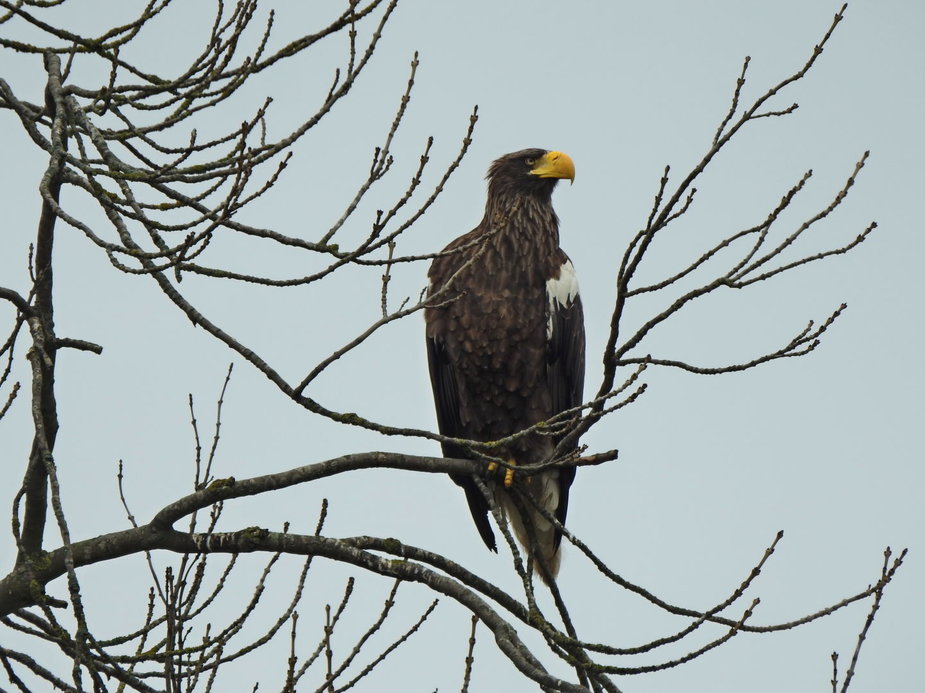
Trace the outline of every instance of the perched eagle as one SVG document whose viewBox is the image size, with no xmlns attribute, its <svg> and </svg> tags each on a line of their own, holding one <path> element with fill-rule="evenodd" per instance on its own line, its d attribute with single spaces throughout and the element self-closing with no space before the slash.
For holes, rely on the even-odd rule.
<svg viewBox="0 0 925 693">
<path fill-rule="evenodd" d="M 575 179 L 572 158 L 561 152 L 529 149 L 505 155 L 493 162 L 488 171 L 488 196 L 484 217 L 475 229 L 451 242 L 429 268 L 430 296 L 447 287 L 425 311 L 428 360 L 440 432 L 445 436 L 484 442 L 502 439 L 582 403 L 585 349 L 582 307 L 573 265 L 559 246 L 558 220 L 550 200 L 559 179 Z M 538 572 L 546 580 L 558 573 L 561 533 L 535 509 L 522 519 L 510 496 L 514 475 L 508 472 L 502 478 L 489 480 L 488 488 L 513 525 L 517 537 L 529 552 L 540 556 Z M 516 484 L 563 524 L 566 518 L 569 490 L 576 468 L 549 468 L 533 475 L 518 474 Z M 531 433 L 490 453 L 516 466 L 547 462 L 561 437 Z M 469 475 L 455 473 L 451 478 L 466 491 L 469 508 L 482 539 L 491 550 L 497 551 L 486 499 Z M 473 458 L 473 454 L 460 446 L 443 443 L 444 457 Z M 532 527 L 537 545 L 531 545 L 526 523 Z"/>
</svg>

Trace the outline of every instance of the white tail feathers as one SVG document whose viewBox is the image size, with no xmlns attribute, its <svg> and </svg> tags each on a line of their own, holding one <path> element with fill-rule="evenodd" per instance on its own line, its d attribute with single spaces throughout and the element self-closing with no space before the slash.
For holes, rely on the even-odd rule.
<svg viewBox="0 0 925 693">
<path fill-rule="evenodd" d="M 523 499 L 520 504 L 525 508 L 527 517 L 525 522 L 509 493 L 499 483 L 497 487 L 496 497 L 502 510 L 509 521 L 519 542 L 529 555 L 533 555 L 531 533 L 535 536 L 535 541 L 539 555 L 534 562 L 535 570 L 547 585 L 557 575 L 561 561 L 561 546 L 556 546 L 556 530 L 554 525 L 536 509 L 532 505 L 529 500 Z M 552 469 L 529 477 L 527 490 L 532 493 L 537 504 L 541 505 L 549 514 L 555 516 L 560 501 L 559 494 L 558 469 Z M 529 525 L 532 532 L 528 530 L 525 524 Z"/>
</svg>

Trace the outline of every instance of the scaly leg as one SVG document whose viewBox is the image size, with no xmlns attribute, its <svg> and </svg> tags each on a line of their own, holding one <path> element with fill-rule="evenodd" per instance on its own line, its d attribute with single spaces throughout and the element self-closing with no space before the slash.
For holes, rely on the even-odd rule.
<svg viewBox="0 0 925 693">
<path fill-rule="evenodd" d="M 506 489 L 512 486 L 514 479 L 515 471 L 513 467 L 517 464 L 515 460 L 511 459 L 508 461 L 511 466 L 505 469 L 504 480 L 503 482 Z"/>
<path fill-rule="evenodd" d="M 509 459 L 508 463 L 511 467 L 506 467 L 504 474 L 503 481 L 505 488 L 510 488 L 513 483 L 515 472 L 513 467 L 517 465 L 516 461 L 513 459 Z M 498 463 L 494 462 L 489 462 L 487 466 L 488 473 L 494 473 L 499 467 Z"/>
</svg>

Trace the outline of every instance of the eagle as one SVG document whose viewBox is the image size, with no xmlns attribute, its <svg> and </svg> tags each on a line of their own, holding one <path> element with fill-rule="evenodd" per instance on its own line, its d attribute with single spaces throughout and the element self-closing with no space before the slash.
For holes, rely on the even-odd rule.
<svg viewBox="0 0 925 693">
<path fill-rule="evenodd" d="M 427 355 L 439 429 L 444 436 L 482 442 L 501 440 L 582 404 L 585 361 L 583 313 L 574 266 L 559 245 L 559 224 L 550 199 L 559 179 L 575 180 L 573 159 L 562 152 L 533 148 L 507 154 L 494 161 L 487 172 L 487 200 L 483 219 L 474 229 L 451 242 L 434 260 L 428 273 L 431 302 L 425 309 Z M 515 474 L 512 467 L 547 462 L 564 434 L 559 428 L 553 436 L 533 431 L 489 451 L 512 466 L 502 475 L 489 476 L 488 487 L 495 502 L 510 521 L 520 542 L 535 560 L 538 574 L 548 583 L 559 569 L 561 532 L 532 506 L 535 502 L 564 525 L 575 467 L 551 467 L 532 474 Z M 464 489 L 471 514 L 482 540 L 493 552 L 498 550 L 488 517 L 490 506 L 471 474 L 451 474 L 453 481 Z M 443 456 L 450 458 L 477 458 L 466 446 L 443 442 Z M 516 505 L 512 496 L 516 487 L 533 497 Z M 524 507 L 526 518 L 516 509 Z"/>
</svg>

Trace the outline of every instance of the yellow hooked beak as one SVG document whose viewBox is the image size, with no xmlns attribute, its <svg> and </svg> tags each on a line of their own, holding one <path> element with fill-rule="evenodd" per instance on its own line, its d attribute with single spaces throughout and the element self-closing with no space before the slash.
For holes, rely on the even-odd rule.
<svg viewBox="0 0 925 693">
<path fill-rule="evenodd" d="M 559 151 L 550 151 L 537 160 L 536 164 L 529 174 L 543 178 L 569 179 L 573 183 L 575 176 L 575 168 L 573 160 L 566 153 Z"/>
</svg>

